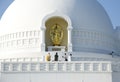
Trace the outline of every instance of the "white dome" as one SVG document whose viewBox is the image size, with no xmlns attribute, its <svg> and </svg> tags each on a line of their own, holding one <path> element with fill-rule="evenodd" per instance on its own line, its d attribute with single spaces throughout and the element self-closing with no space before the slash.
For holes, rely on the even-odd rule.
<svg viewBox="0 0 120 82">
<path fill-rule="evenodd" d="M 15 0 L 9 7 L 4 14 L 0 22 L 0 28 L 1 26 L 0 33 L 1 33 L 0 35 L 6 35 L 12 33 L 22 32 L 27 31 L 31 31 L 36 30 L 34 31 L 39 31 L 41 27 L 43 19 L 50 14 L 57 12 L 57 13 L 65 15 L 69 17 L 71 21 L 73 29 L 72 32 L 72 39 L 73 51 L 77 51 L 78 52 L 83 51 L 102 52 L 111 51 L 115 51 L 114 41 L 113 38 L 112 34 L 114 31 L 111 23 L 108 16 L 105 11 L 103 7 L 96 1 L 98 0 Z"/>
<path fill-rule="evenodd" d="M 1 20 L 2 30 L 3 33 L 14 32 L 22 30 L 36 30 L 40 29 L 41 24 L 44 17 L 49 14 L 55 11 L 59 11 L 61 13 L 69 16 L 73 24 L 74 29 L 75 28 L 78 28 L 102 31 L 103 33 L 103 31 L 109 33 L 107 32 L 112 32 L 112 26 L 110 21 L 109 18 L 101 5 L 95 0 L 60 0 L 56 1 L 56 0 L 22 0 L 15 0 L 9 7 L 4 14 Z"/>
</svg>

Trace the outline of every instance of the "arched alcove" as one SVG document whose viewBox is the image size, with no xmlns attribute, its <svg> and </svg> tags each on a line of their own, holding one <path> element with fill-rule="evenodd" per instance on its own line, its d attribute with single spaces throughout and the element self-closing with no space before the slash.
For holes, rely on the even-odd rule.
<svg viewBox="0 0 120 82">
<path fill-rule="evenodd" d="M 59 27 L 61 30 L 63 35 L 59 45 L 56 46 L 65 46 L 66 50 L 67 49 L 68 43 L 68 25 L 67 21 L 63 18 L 58 16 L 52 16 L 54 17 L 50 17 L 45 23 L 46 30 L 45 33 L 45 50 L 47 51 L 48 50 L 48 46 L 55 46 L 52 40 L 51 33 L 51 29 L 55 27 Z"/>
</svg>

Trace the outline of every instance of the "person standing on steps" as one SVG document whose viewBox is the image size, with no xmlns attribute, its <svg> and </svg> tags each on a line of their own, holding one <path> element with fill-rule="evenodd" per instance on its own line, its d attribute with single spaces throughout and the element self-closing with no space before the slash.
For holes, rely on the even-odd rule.
<svg viewBox="0 0 120 82">
<path fill-rule="evenodd" d="M 72 54 L 71 53 L 68 57 L 68 61 L 71 61 Z"/>
<path fill-rule="evenodd" d="M 49 52 L 45 57 L 45 61 L 51 61 L 51 57 Z"/>
<path fill-rule="evenodd" d="M 65 59 L 65 61 L 68 61 L 68 58 L 66 52 L 64 57 Z"/>
<path fill-rule="evenodd" d="M 54 57 L 54 61 L 58 61 L 58 56 L 59 58 L 57 51 Z"/>
</svg>

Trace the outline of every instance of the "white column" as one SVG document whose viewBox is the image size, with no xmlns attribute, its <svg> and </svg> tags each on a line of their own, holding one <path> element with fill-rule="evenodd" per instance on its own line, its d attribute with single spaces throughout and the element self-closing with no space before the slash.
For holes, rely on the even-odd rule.
<svg viewBox="0 0 120 82">
<path fill-rule="evenodd" d="M 108 63 L 107 70 L 107 71 L 112 72 L 111 63 Z"/>
<path fill-rule="evenodd" d="M 71 36 L 72 32 L 71 34 L 72 30 L 72 26 L 68 26 L 68 52 L 72 52 L 72 41 Z"/>
<path fill-rule="evenodd" d="M 9 66 L 9 71 L 13 71 L 12 64 L 12 62 Z"/>
<path fill-rule="evenodd" d="M 42 38 L 41 47 L 41 51 L 45 51 L 45 32 L 46 28 L 45 27 L 41 27 L 41 40 Z"/>
<path fill-rule="evenodd" d="M 94 72 L 93 71 L 93 63 L 91 63 L 90 66 L 90 71 Z"/>
<path fill-rule="evenodd" d="M 82 64 L 81 69 L 81 71 L 84 72 L 85 70 L 85 65 L 82 61 L 81 66 Z"/>
<path fill-rule="evenodd" d="M 102 63 L 99 63 L 99 72 L 102 72 Z"/>
</svg>

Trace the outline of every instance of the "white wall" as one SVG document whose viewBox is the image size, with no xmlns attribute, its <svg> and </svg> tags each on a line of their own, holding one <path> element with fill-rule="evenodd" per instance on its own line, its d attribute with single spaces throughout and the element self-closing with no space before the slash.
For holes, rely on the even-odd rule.
<svg viewBox="0 0 120 82">
<path fill-rule="evenodd" d="M 6 73 L 2 74 L 2 78 L 0 82 L 112 82 L 111 75 L 111 73 L 60 73 L 56 72 L 56 73 L 54 72 L 50 72 L 52 73 Z"/>
<path fill-rule="evenodd" d="M 120 72 L 113 72 L 112 74 L 112 78 L 113 82 L 120 82 Z"/>
</svg>

